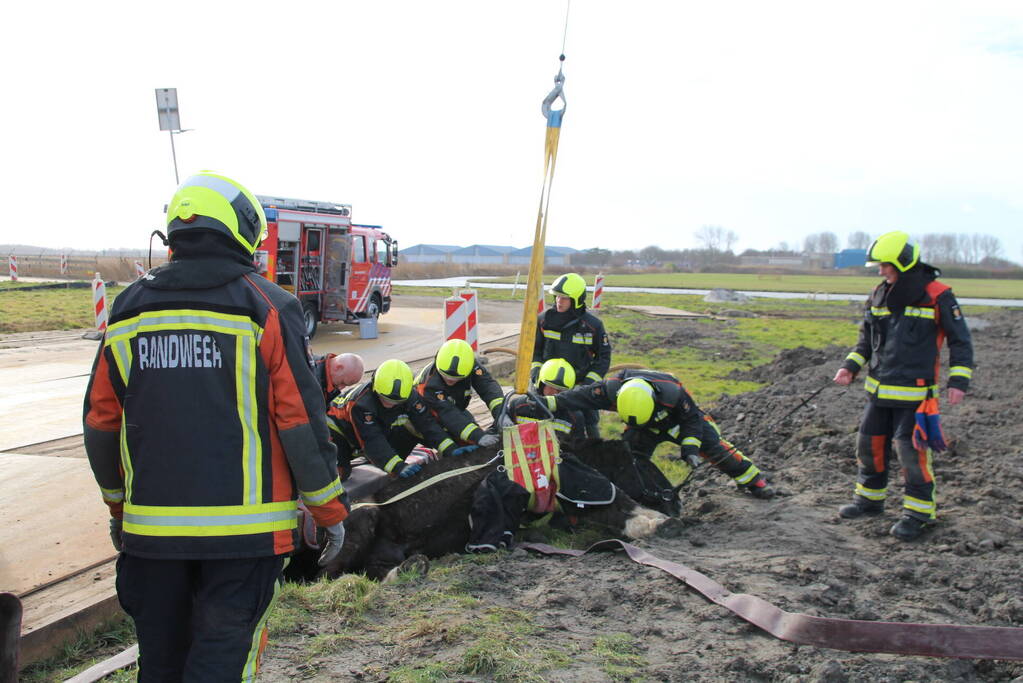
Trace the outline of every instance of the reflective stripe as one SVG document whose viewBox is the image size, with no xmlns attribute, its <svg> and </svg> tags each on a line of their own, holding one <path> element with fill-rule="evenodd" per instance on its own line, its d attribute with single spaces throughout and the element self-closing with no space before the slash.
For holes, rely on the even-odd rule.
<svg viewBox="0 0 1023 683">
<path fill-rule="evenodd" d="M 680 425 L 676 425 L 665 431 L 671 438 L 677 438 L 680 434 Z"/>
<path fill-rule="evenodd" d="M 586 333 L 582 334 L 574 334 L 571 339 L 572 343 L 579 344 L 588 345 L 592 345 L 593 341 L 593 337 L 592 333 Z"/>
<path fill-rule="evenodd" d="M 542 364 L 542 363 L 537 361 L 533 361 L 531 364 L 531 369 L 541 368 Z"/>
<path fill-rule="evenodd" d="M 100 487 L 102 498 L 105 502 L 116 503 L 123 502 L 125 496 L 125 492 L 123 488 L 117 489 L 107 489 Z"/>
<path fill-rule="evenodd" d="M 474 423 L 470 422 L 460 433 L 459 438 L 463 441 L 468 440 L 469 435 L 479 427 Z"/>
<path fill-rule="evenodd" d="M 928 319 L 935 319 L 935 310 L 932 308 L 927 308 L 907 307 L 903 315 Z"/>
<path fill-rule="evenodd" d="M 121 462 L 124 472 L 125 500 L 130 500 L 132 491 L 134 476 L 134 472 L 132 464 L 126 436 L 127 432 L 127 422 L 122 411 L 121 419 L 120 440 L 120 450 Z"/>
<path fill-rule="evenodd" d="M 161 311 L 144 312 L 137 316 L 115 323 L 108 328 L 105 344 L 109 345 L 114 342 L 128 340 L 143 332 L 183 329 L 194 330 L 198 329 L 232 335 L 251 335 L 261 339 L 263 331 L 251 318 L 241 315 L 227 314 L 201 310 L 181 309 Z"/>
<path fill-rule="evenodd" d="M 681 441 L 681 446 L 692 446 L 701 447 L 702 443 L 701 439 L 696 437 L 687 437 Z"/>
<path fill-rule="evenodd" d="M 401 414 L 394 419 L 391 425 L 391 428 L 409 424 L 410 422 L 409 416 L 405 414 Z"/>
<path fill-rule="evenodd" d="M 923 401 L 931 395 L 936 395 L 938 391 L 937 385 L 923 386 L 909 386 L 887 385 L 880 384 L 875 378 L 867 377 L 864 383 L 865 390 L 881 399 L 915 402 Z"/>
<path fill-rule="evenodd" d="M 242 682 L 255 681 L 263 643 L 263 635 L 270 615 L 276 603 L 281 590 L 281 581 L 279 577 L 274 583 L 274 592 L 269 604 L 257 623 L 252 636 L 250 648 L 242 672 Z M 283 567 L 288 565 L 286 559 Z"/>
<path fill-rule="evenodd" d="M 909 510 L 929 515 L 932 520 L 936 515 L 936 503 L 933 501 L 928 501 L 908 496 L 904 496 L 903 507 Z"/>
<path fill-rule="evenodd" d="M 548 409 L 552 412 L 557 411 L 557 403 L 556 396 L 546 396 L 546 402 Z"/>
<path fill-rule="evenodd" d="M 747 460 L 750 464 L 748 468 L 740 475 L 733 478 L 738 484 L 743 485 L 748 484 L 760 474 L 760 470 L 752 462 Z"/>
<path fill-rule="evenodd" d="M 556 419 L 552 421 L 551 427 L 557 431 L 565 433 L 569 433 L 571 430 L 571 425 L 565 420 Z"/>
<path fill-rule="evenodd" d="M 890 310 L 886 307 L 876 307 L 872 306 L 870 310 L 872 315 L 876 317 L 883 317 L 891 315 Z"/>
<path fill-rule="evenodd" d="M 951 366 L 949 369 L 949 377 L 964 377 L 968 379 L 972 379 L 972 369 L 968 367 L 964 366 Z"/>
<path fill-rule="evenodd" d="M 438 446 L 438 451 L 443 451 L 450 447 L 455 445 L 454 441 L 449 438 L 445 438 Z"/>
<path fill-rule="evenodd" d="M 255 343 L 254 337 L 238 336 L 236 340 L 236 353 L 235 374 L 237 409 L 242 430 L 242 462 L 244 495 L 243 499 L 251 506 L 263 502 L 262 491 L 262 446 L 257 423 L 255 387 L 256 382 Z"/>
<path fill-rule="evenodd" d="M 846 359 L 854 362 L 861 367 L 865 365 L 866 361 L 864 357 L 860 354 L 854 351 L 847 355 Z"/>
<path fill-rule="evenodd" d="M 335 478 L 330 484 L 318 490 L 310 492 L 299 491 L 303 501 L 308 505 L 317 506 L 325 504 L 335 497 L 339 497 L 343 495 L 344 491 L 339 478 Z"/>
<path fill-rule="evenodd" d="M 400 464 L 404 462 L 402 458 L 396 455 L 394 455 L 387 463 L 383 469 L 388 473 L 392 472 L 398 464 Z"/>
<path fill-rule="evenodd" d="M 855 489 L 855 494 L 872 501 L 884 501 L 886 497 L 887 488 L 875 489 L 869 489 L 857 482 Z"/>
<path fill-rule="evenodd" d="M 488 403 L 488 409 L 492 411 L 494 408 L 502 403 L 504 399 L 503 397 L 497 397 Z"/>
<path fill-rule="evenodd" d="M 586 378 L 591 379 L 596 382 L 602 380 L 602 376 L 594 371 L 591 371 L 586 374 Z"/>
<path fill-rule="evenodd" d="M 148 536 L 227 536 L 252 534 L 297 528 L 297 501 L 285 501 L 258 505 L 202 507 L 149 506 L 126 503 L 124 511 L 124 532 Z"/>
<path fill-rule="evenodd" d="M 559 340 L 561 339 L 561 331 L 549 330 L 543 329 L 543 336 L 550 339 Z"/>
</svg>

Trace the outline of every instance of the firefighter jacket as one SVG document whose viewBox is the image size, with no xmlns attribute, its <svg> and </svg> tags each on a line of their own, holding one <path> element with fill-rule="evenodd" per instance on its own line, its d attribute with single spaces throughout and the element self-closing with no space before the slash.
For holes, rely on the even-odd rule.
<svg viewBox="0 0 1023 683">
<path fill-rule="evenodd" d="M 470 375 L 449 386 L 432 363 L 424 367 L 417 376 L 417 387 L 432 415 L 448 433 L 461 442 L 476 443 L 484 436 L 484 430 L 477 425 L 473 416 L 467 409 L 473 389 L 488 407 L 495 422 L 500 412 L 504 401 L 502 388 L 483 366 L 476 361 Z"/>
<path fill-rule="evenodd" d="M 554 306 L 539 314 L 532 361 L 533 379 L 544 361 L 554 358 L 563 358 L 572 366 L 576 374 L 577 384 L 588 384 L 602 380 L 609 368 L 611 360 L 611 346 L 603 324 L 597 317 L 582 308 L 559 313 Z"/>
<path fill-rule="evenodd" d="M 639 378 L 648 382 L 654 389 L 655 410 L 651 418 L 643 427 L 626 427 L 626 441 L 630 430 L 639 430 L 653 436 L 659 441 L 670 441 L 680 445 L 682 457 L 698 456 L 701 450 L 704 416 L 683 385 L 673 375 L 647 370 L 626 369 L 619 372 L 605 380 L 584 386 L 579 386 L 556 395 L 546 397 L 547 405 L 552 411 L 573 410 L 615 409 L 617 394 L 623 383 L 630 379 Z"/>
<path fill-rule="evenodd" d="M 348 515 L 323 412 L 322 393 L 309 369 L 300 304 L 293 296 L 256 274 L 243 256 L 209 233 L 196 242 L 176 240 L 173 260 L 132 284 L 116 298 L 92 371 L 84 403 L 84 434 L 87 457 L 113 517 L 123 518 L 123 549 L 129 554 L 158 559 L 209 559 L 272 556 L 292 552 L 297 540 L 297 500 L 299 495 L 320 526 L 335 525 Z"/>
<path fill-rule="evenodd" d="M 322 356 L 312 356 L 310 360 L 310 366 L 315 377 L 323 393 L 325 404 L 328 408 L 333 399 L 339 395 L 340 391 L 334 384 L 329 371 L 329 361 L 337 355 L 329 353 Z"/>
<path fill-rule="evenodd" d="M 846 357 L 843 367 L 856 374 L 866 365 L 868 372 L 864 386 L 873 401 L 882 406 L 909 407 L 938 394 L 940 354 L 942 344 L 947 338 L 949 349 L 949 369 L 948 386 L 966 391 L 972 378 L 973 358 L 971 337 L 966 321 L 950 288 L 936 280 L 937 270 L 922 263 L 918 268 L 901 274 L 894 287 L 883 282 L 876 287 L 866 303 L 856 348 Z M 908 294 L 897 290 L 904 280 L 910 286 Z"/>
<path fill-rule="evenodd" d="M 577 411 L 562 407 L 549 412 L 542 407 L 529 402 L 522 402 L 516 406 L 513 417 L 517 423 L 550 419 L 553 427 L 556 431 L 560 440 L 585 438 L 585 424 L 582 414 Z M 536 388 L 538 395 L 541 389 Z"/>
<path fill-rule="evenodd" d="M 362 452 L 371 463 L 388 473 L 392 473 L 404 460 L 404 454 L 399 454 L 391 442 L 389 436 L 392 429 L 402 428 L 415 433 L 423 439 L 424 445 L 435 449 L 443 456 L 450 455 L 455 445 L 430 414 L 421 395 L 414 388 L 408 400 L 390 407 L 385 407 L 373 390 L 371 380 L 344 390 L 332 402 L 327 414 L 329 426 L 337 438 L 343 438 L 353 450 Z"/>
</svg>

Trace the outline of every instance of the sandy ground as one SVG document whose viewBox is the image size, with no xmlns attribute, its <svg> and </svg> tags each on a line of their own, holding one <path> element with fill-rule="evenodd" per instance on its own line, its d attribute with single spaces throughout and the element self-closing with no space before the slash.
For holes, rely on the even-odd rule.
<svg viewBox="0 0 1023 683">
<path fill-rule="evenodd" d="M 640 544 L 655 555 L 687 565 L 710 576 L 732 591 L 754 594 L 791 612 L 851 619 L 1023 627 L 1023 456 L 1023 402 L 1019 389 L 1023 311 L 1003 311 L 978 317 L 974 338 L 977 361 L 973 387 L 964 404 L 948 409 L 942 420 L 952 447 L 934 461 L 939 490 L 939 521 L 918 542 L 902 543 L 887 534 L 902 504 L 897 477 L 885 516 L 849 522 L 837 519 L 837 507 L 850 501 L 855 478 L 854 437 L 865 397 L 860 387 L 841 388 L 827 383 L 848 349 L 796 350 L 746 374 L 769 385 L 764 389 L 723 402 L 714 412 L 725 433 L 770 474 L 781 495 L 767 503 L 743 496 L 717 471 L 701 470 L 687 489 L 682 525 Z M 542 630 L 541 639 L 561 644 L 577 655 L 541 673 L 541 681 L 653 680 L 658 681 L 1023 681 L 1023 663 L 864 654 L 791 645 L 756 629 L 658 570 L 640 567 L 619 554 L 591 554 L 578 559 L 543 558 L 516 549 L 492 564 L 467 565 L 466 591 L 479 602 L 464 608 L 463 621 L 480 621 L 499 606 L 531 612 Z M 462 656 L 438 632 L 401 641 L 351 639 L 337 652 L 318 656 L 311 665 L 299 644 L 312 633 L 344 633 L 336 624 L 315 624 L 304 633 L 272 641 L 265 663 L 265 680 L 386 680 L 394 667 Z M 592 650 L 597 638 L 626 633 L 636 645 L 633 674 L 616 678 Z M 651 321 L 649 330 L 662 335 L 662 345 L 700 344 L 702 324 L 688 321 Z M 372 611 L 365 618 L 395 634 L 409 627 L 407 614 Z M 828 387 L 787 420 L 781 417 L 822 384 Z M 719 351 L 728 347 L 729 322 L 722 322 L 713 345 Z M 429 620 L 432 608 L 426 601 L 416 607 Z M 462 676 L 453 680 L 494 680 L 489 676 Z M 436 621 L 450 619 L 437 608 Z M 429 575 L 419 589 L 431 587 Z"/>
</svg>

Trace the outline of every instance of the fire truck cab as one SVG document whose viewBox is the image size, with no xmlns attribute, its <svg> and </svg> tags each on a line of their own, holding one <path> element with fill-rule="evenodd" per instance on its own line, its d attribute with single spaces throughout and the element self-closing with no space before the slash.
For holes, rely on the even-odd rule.
<svg viewBox="0 0 1023 683">
<path fill-rule="evenodd" d="M 391 269 L 397 264 L 398 244 L 378 226 L 352 224 L 351 205 L 256 195 L 267 216 L 268 235 L 255 254 L 256 266 L 266 278 L 292 293 L 302 302 L 307 336 L 312 338 L 319 322 L 358 322 L 359 318 L 376 317 L 389 310 L 391 303 Z"/>
</svg>

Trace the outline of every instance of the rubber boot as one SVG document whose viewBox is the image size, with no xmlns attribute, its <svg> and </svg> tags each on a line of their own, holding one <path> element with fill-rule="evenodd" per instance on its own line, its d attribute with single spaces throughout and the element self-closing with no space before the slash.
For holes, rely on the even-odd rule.
<svg viewBox="0 0 1023 683">
<path fill-rule="evenodd" d="M 867 516 L 876 516 L 882 514 L 884 510 L 884 504 L 866 500 L 858 499 L 850 504 L 844 505 L 839 508 L 839 516 L 846 519 L 855 519 Z"/>
<path fill-rule="evenodd" d="M 927 526 L 928 522 L 913 516 L 905 515 L 889 529 L 891 535 L 903 541 L 911 541 L 920 537 Z"/>
<path fill-rule="evenodd" d="M 762 476 L 758 476 L 755 480 L 744 487 L 754 498 L 765 500 L 773 498 L 776 492 L 773 487 L 769 485 L 766 479 Z"/>
</svg>

